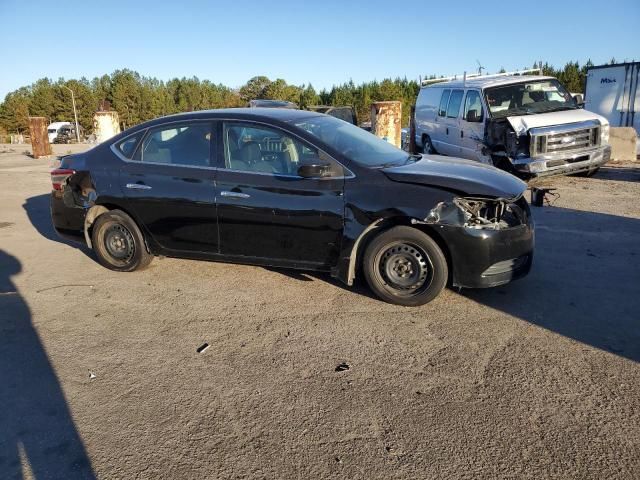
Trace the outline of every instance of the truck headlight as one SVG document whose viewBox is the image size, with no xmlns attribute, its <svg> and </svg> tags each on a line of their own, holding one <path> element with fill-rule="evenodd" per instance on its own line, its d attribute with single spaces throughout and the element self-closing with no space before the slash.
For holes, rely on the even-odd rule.
<svg viewBox="0 0 640 480">
<path fill-rule="evenodd" d="M 609 142 L 609 132 L 610 128 L 609 124 L 602 124 L 600 128 L 600 144 L 603 145 L 607 145 Z"/>
</svg>

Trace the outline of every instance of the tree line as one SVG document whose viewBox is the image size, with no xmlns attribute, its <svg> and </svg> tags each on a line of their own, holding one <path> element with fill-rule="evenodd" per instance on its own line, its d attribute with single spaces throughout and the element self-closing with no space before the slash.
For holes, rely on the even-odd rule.
<svg viewBox="0 0 640 480">
<path fill-rule="evenodd" d="M 74 92 L 79 123 L 85 132 L 91 132 L 93 115 L 99 108 L 110 108 L 118 112 L 123 129 L 163 115 L 196 110 L 246 106 L 250 99 L 275 99 L 291 101 L 304 108 L 314 105 L 353 106 L 356 110 L 359 123 L 369 121 L 371 103 L 377 101 L 394 100 L 402 102 L 403 126 L 408 124 L 411 107 L 415 102 L 420 86 L 418 81 L 404 78 L 387 79 L 356 84 L 351 81 L 317 92 L 312 85 L 292 85 L 281 79 L 272 80 L 264 76 L 253 77 L 242 87 L 235 89 L 195 77 L 164 81 L 144 76 L 134 71 L 124 69 L 89 80 L 85 78 L 54 81 L 48 78 L 39 79 L 31 85 L 22 87 L 8 94 L 0 105 L 0 134 L 28 132 L 28 116 L 41 116 L 53 121 L 72 121 L 73 113 L 70 90 Z M 587 67 L 594 65 L 589 61 L 582 66 L 577 62 L 569 62 L 560 70 L 548 64 L 543 65 L 543 74 L 557 77 L 572 92 L 583 93 Z M 423 78 L 437 78 L 432 75 Z"/>
</svg>

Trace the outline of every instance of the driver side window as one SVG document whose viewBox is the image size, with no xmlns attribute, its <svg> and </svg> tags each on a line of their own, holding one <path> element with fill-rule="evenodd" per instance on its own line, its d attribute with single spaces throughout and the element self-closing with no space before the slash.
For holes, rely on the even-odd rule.
<svg viewBox="0 0 640 480">
<path fill-rule="evenodd" d="M 297 176 L 299 168 L 304 165 L 327 164 L 331 165 L 330 172 L 327 176 L 343 176 L 342 167 L 312 146 L 302 142 L 297 139 L 278 130 L 254 124 L 235 122 L 225 122 L 223 129 L 225 168 L 238 171 L 278 175 Z"/>
</svg>

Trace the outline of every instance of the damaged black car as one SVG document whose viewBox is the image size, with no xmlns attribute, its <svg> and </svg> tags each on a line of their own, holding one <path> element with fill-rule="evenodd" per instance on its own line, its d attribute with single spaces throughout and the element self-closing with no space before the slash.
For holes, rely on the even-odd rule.
<svg viewBox="0 0 640 480">
<path fill-rule="evenodd" d="M 476 162 L 429 155 L 411 155 L 351 124 L 324 114 L 298 110 L 253 108 L 192 112 L 156 119 L 130 129 L 84 153 L 66 156 L 52 173 L 51 220 L 60 235 L 83 240 L 94 252 L 99 263 L 112 270 L 128 272 L 146 267 L 158 255 L 328 272 L 349 286 L 361 275 L 376 295 L 385 301 L 406 306 L 422 305 L 434 299 L 446 285 L 477 288 L 500 285 L 528 274 L 533 259 L 534 229 L 524 194 L 527 185 L 512 175 Z"/>
</svg>

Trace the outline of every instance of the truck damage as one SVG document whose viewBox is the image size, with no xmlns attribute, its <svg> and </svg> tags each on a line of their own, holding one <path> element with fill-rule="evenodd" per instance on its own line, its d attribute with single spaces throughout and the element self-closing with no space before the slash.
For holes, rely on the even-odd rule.
<svg viewBox="0 0 640 480">
<path fill-rule="evenodd" d="M 487 150 L 486 154 L 490 156 L 494 165 L 508 171 L 512 171 L 514 161 L 529 157 L 530 140 L 526 131 L 520 134 L 516 133 L 507 118 L 493 118 L 488 121 L 484 141 Z"/>
</svg>

